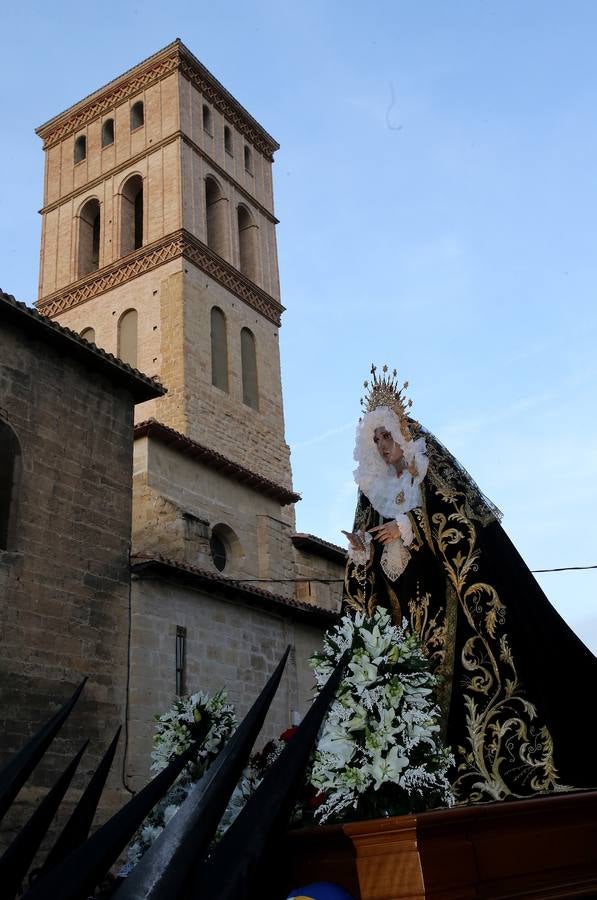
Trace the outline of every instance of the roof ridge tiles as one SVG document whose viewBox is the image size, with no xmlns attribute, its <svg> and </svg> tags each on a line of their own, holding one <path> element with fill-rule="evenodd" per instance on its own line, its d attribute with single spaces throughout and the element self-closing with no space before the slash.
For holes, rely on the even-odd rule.
<svg viewBox="0 0 597 900">
<path fill-rule="evenodd" d="M 154 418 L 150 418 L 135 425 L 135 438 L 149 436 L 161 441 L 168 446 L 172 446 L 179 451 L 198 458 L 207 465 L 226 472 L 240 482 L 250 485 L 266 495 L 275 498 L 284 506 L 301 500 L 300 494 L 232 460 L 221 453 L 200 443 Z"/>
<path fill-rule="evenodd" d="M 103 369 L 127 378 L 135 387 L 139 402 L 164 395 L 166 390 L 159 380 L 145 374 L 84 338 L 78 333 L 59 323 L 0 289 L 0 315 L 21 323 L 25 323 L 50 339 L 61 341 L 62 345 L 70 344 L 76 355 L 84 354 L 86 359 L 95 359 L 96 363 Z"/>
<path fill-rule="evenodd" d="M 210 571 L 179 560 L 156 554 L 147 555 L 134 553 L 131 557 L 131 563 L 133 574 L 141 575 L 144 570 L 158 569 L 162 568 L 181 574 L 187 574 L 197 579 L 203 583 L 210 583 L 228 591 L 235 590 L 245 595 L 265 600 L 276 605 L 282 605 L 296 611 L 309 616 L 324 618 L 332 622 L 338 618 L 338 613 L 325 607 L 300 601 L 292 597 L 288 597 L 251 584 L 251 579 L 234 578 Z"/>
</svg>

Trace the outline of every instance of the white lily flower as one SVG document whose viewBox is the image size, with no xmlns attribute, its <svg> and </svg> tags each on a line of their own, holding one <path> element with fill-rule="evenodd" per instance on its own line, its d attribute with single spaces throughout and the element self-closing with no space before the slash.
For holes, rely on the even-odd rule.
<svg viewBox="0 0 597 900">
<path fill-rule="evenodd" d="M 400 775 L 409 762 L 408 758 L 404 755 L 400 755 L 398 747 L 394 746 L 390 750 L 388 754 L 385 758 L 380 755 L 374 758 L 368 769 L 374 781 L 374 790 L 379 790 L 381 786 L 384 782 L 390 782 L 399 783 Z"/>
</svg>

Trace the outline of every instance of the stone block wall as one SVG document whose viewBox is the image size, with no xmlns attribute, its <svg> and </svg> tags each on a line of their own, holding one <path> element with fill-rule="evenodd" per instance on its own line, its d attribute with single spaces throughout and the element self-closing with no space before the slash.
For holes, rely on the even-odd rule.
<svg viewBox="0 0 597 900">
<path fill-rule="evenodd" d="M 345 565 L 312 553 L 302 552 L 299 548 L 294 548 L 295 575 L 298 580 L 295 595 L 298 600 L 315 604 L 334 611 L 339 611 L 342 599 Z M 319 579 L 330 582 L 324 584 Z"/>
<path fill-rule="evenodd" d="M 165 397 L 139 404 L 136 410 L 136 422 L 153 417 L 248 468 L 286 487 L 291 487 L 290 452 L 284 438 L 284 421 L 281 382 L 278 328 L 192 264 L 179 258 L 64 312 L 58 318 L 61 324 L 79 332 L 94 327 L 96 344 L 114 355 L 118 355 L 118 323 L 126 310 L 136 309 L 138 313 L 138 339 L 137 368 L 150 375 L 157 375 L 168 391 Z M 211 384 L 211 308 L 217 305 L 226 315 L 228 351 L 229 391 L 225 392 Z M 259 410 L 243 404 L 240 337 L 242 327 L 249 327 L 255 336 Z"/>
<path fill-rule="evenodd" d="M 74 794 L 81 790 L 124 716 L 126 697 L 129 583 L 128 558 L 130 540 L 133 400 L 127 389 L 116 386 L 104 376 L 5 322 L 0 330 L 0 414 L 15 432 L 21 449 L 21 476 L 17 487 L 14 541 L 10 551 L 0 551 L 0 631 L 3 639 L 0 657 L 0 708 L 1 712 L 0 765 L 64 702 L 85 675 L 89 680 L 73 714 L 21 798 L 26 803 L 45 791 L 85 739 L 91 741 L 74 783 Z M 122 793 L 122 746 L 112 772 L 106 796 L 107 807 L 119 803 Z"/>
<path fill-rule="evenodd" d="M 134 460 L 133 549 L 135 554 L 148 555 L 157 554 L 216 572 L 210 552 L 208 538 L 214 528 L 222 533 L 230 551 L 229 560 L 222 574 L 235 578 L 268 578 L 276 580 L 260 586 L 288 596 L 294 596 L 294 584 L 276 581 L 294 578 L 294 562 L 290 537 L 294 522 L 292 507 L 280 507 L 278 502 L 243 484 L 156 440 L 145 437 L 135 441 Z"/>
<path fill-rule="evenodd" d="M 185 431 L 190 437 L 215 449 L 244 466 L 286 487 L 291 487 L 290 452 L 284 437 L 284 420 L 280 365 L 279 328 L 248 306 L 192 264 L 187 264 L 184 275 L 184 399 L 187 424 Z M 225 392 L 211 384 L 210 316 L 213 306 L 220 308 L 226 317 L 229 375 L 229 391 Z M 259 408 L 254 409 L 243 403 L 241 356 L 241 331 L 243 327 L 250 328 L 255 338 Z"/>
<path fill-rule="evenodd" d="M 246 713 L 289 644 L 293 647 L 283 678 L 256 746 L 260 750 L 265 742 L 293 724 L 294 717 L 305 713 L 312 698 L 313 679 L 307 657 L 321 646 L 323 628 L 295 622 L 289 615 L 265 611 L 257 607 L 210 596 L 206 591 L 148 578 L 133 581 L 133 604 L 131 669 L 130 738 L 126 766 L 131 786 L 138 790 L 148 778 L 155 715 L 166 711 L 175 699 L 175 642 L 177 626 L 186 628 L 186 664 L 184 690 L 188 694 L 202 689 L 212 695 L 224 686 L 240 717 Z"/>
</svg>

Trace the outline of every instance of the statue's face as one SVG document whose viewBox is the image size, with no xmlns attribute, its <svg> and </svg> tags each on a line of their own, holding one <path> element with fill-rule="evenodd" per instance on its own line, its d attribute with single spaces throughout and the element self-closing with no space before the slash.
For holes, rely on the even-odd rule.
<svg viewBox="0 0 597 900">
<path fill-rule="evenodd" d="M 394 466 L 398 466 L 404 461 L 404 454 L 401 446 L 394 440 L 390 431 L 383 427 L 375 428 L 373 440 L 380 455 L 386 463 Z"/>
</svg>

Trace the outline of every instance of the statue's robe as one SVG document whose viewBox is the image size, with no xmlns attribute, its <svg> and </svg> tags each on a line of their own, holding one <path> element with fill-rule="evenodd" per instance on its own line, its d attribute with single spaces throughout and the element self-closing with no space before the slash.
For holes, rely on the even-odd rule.
<svg viewBox="0 0 597 900">
<path fill-rule="evenodd" d="M 576 636 L 551 605 L 475 484 L 432 436 L 426 434 L 429 470 L 422 484 L 422 506 L 408 514 L 414 534 L 410 560 L 402 574 L 392 582 L 381 567 L 382 544 L 375 541 L 367 568 L 347 564 L 344 602 L 351 608 L 371 613 L 378 603 L 391 609 L 396 624 L 404 618 L 417 631 L 440 678 L 437 698 L 442 712 L 444 737 L 456 756 L 453 785 L 456 800 L 474 802 L 597 786 L 597 718 L 595 704 L 597 684 L 597 659 Z M 360 493 L 354 529 L 368 529 L 385 521 Z"/>
</svg>

